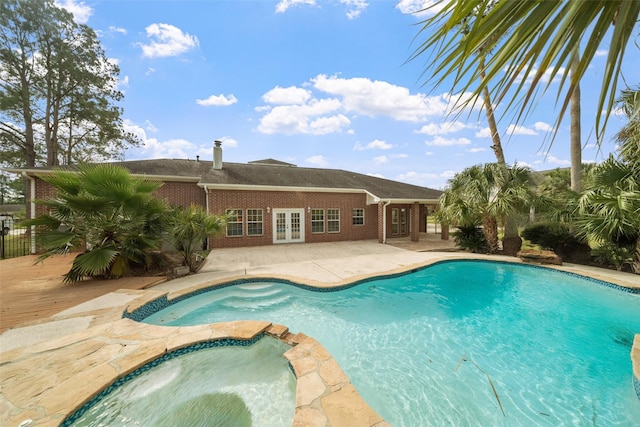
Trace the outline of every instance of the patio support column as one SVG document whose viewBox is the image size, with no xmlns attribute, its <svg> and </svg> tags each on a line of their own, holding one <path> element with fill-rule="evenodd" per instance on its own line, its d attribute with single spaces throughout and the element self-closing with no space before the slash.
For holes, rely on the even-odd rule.
<svg viewBox="0 0 640 427">
<path fill-rule="evenodd" d="M 420 220 L 420 204 L 415 201 L 410 210 L 410 231 L 411 241 L 415 242 L 419 242 Z"/>
<path fill-rule="evenodd" d="M 386 243 L 385 235 L 386 225 L 385 227 L 386 216 L 385 214 L 386 204 L 383 200 L 378 203 L 378 231 L 377 229 L 378 241 L 380 243 Z"/>
</svg>

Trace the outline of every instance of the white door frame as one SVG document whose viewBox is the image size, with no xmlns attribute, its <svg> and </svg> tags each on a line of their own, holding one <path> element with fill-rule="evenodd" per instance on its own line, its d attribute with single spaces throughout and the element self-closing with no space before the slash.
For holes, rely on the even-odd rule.
<svg viewBox="0 0 640 427">
<path fill-rule="evenodd" d="M 272 220 L 273 244 L 290 243 L 303 243 L 305 240 L 305 221 L 304 208 L 286 209 L 274 208 L 272 211 Z M 295 224 L 292 225 L 292 218 L 295 218 L 296 214 L 299 215 L 299 231 L 298 238 L 295 238 Z M 279 226 L 284 225 L 285 229 L 278 233 L 278 218 L 284 219 L 284 223 Z"/>
</svg>

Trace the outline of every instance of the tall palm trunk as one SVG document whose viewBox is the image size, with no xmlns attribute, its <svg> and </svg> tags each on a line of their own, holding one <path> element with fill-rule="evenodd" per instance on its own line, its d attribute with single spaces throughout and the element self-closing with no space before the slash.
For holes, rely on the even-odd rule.
<svg viewBox="0 0 640 427">
<path fill-rule="evenodd" d="M 489 253 L 495 253 L 499 249 L 498 242 L 498 236 L 497 221 L 495 217 L 491 215 L 483 215 L 482 221 L 483 223 L 483 231 L 485 238 L 487 241 Z"/>
<path fill-rule="evenodd" d="M 485 112 L 490 131 L 493 144 L 491 147 L 495 155 L 499 165 L 506 170 L 506 161 L 501 143 L 501 139 L 498 131 L 493 108 L 490 97 L 490 94 L 487 86 L 485 86 L 482 91 Z M 511 215 L 506 215 L 504 221 L 504 239 L 519 240 L 519 235 L 516 219 Z M 484 54 L 479 54 L 480 78 L 485 79 L 485 59 Z M 521 239 L 514 246 L 514 248 L 509 250 L 507 255 L 514 255 L 519 249 L 521 245 Z M 513 246 L 510 244 L 504 246 Z"/>
<path fill-rule="evenodd" d="M 494 113 L 489 91 L 487 85 L 482 90 L 484 106 L 493 144 L 491 147 L 495 154 L 498 163 L 502 166 L 506 166 L 506 163 L 499 133 L 497 127 Z M 479 57 L 480 76 L 484 81 L 485 75 L 485 60 L 484 54 L 480 54 Z"/>
<path fill-rule="evenodd" d="M 582 184 L 583 175 L 581 149 L 581 105 L 580 107 L 581 98 L 579 81 L 578 80 L 573 88 L 570 100 L 570 144 L 571 166 L 571 189 L 575 192 L 580 193 L 583 189 L 583 182 Z M 579 62 L 579 54 L 576 49 L 573 54 L 571 60 L 571 74 L 576 75 Z"/>
</svg>

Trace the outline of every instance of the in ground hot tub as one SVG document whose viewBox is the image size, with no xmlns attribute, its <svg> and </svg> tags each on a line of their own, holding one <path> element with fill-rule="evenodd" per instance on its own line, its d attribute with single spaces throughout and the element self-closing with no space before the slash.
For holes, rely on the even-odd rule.
<svg viewBox="0 0 640 427">
<path fill-rule="evenodd" d="M 209 426 L 213 425 L 245 427 L 253 425 L 290 426 L 294 416 L 296 380 L 283 354 L 292 347 L 281 341 L 268 336 L 261 335 L 250 341 L 227 339 L 199 343 L 168 353 L 150 362 L 118 380 L 65 420 L 62 426 L 134 425 L 149 426 Z"/>
</svg>

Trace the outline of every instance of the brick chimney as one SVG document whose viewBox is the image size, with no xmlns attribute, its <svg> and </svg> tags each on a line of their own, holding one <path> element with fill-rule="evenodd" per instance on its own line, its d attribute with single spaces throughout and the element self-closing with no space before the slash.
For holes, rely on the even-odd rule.
<svg viewBox="0 0 640 427">
<path fill-rule="evenodd" d="M 218 140 L 217 140 L 213 142 L 215 145 L 213 149 L 213 169 L 216 170 L 221 170 L 222 168 L 222 150 L 221 146 L 222 142 Z"/>
</svg>

